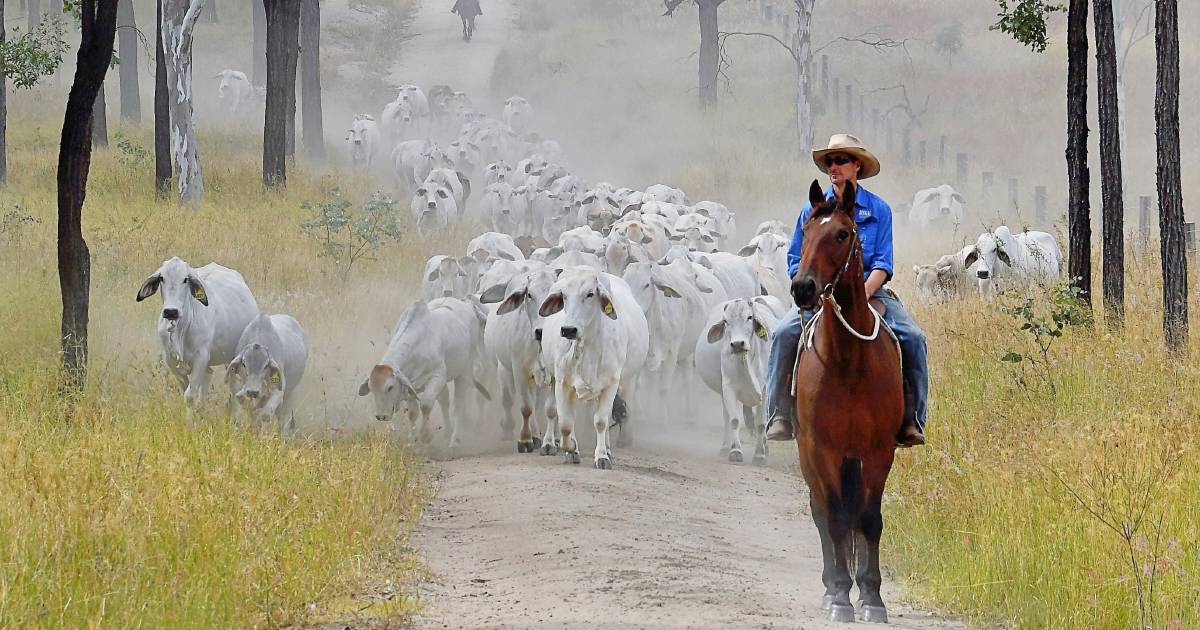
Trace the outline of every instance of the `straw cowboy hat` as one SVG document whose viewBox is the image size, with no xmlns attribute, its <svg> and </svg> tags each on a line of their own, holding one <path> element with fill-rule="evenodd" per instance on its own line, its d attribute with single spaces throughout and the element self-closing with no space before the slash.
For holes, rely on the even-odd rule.
<svg viewBox="0 0 1200 630">
<path fill-rule="evenodd" d="M 859 138 L 851 134 L 833 134 L 830 139 L 827 148 L 821 149 L 814 149 L 812 153 L 814 162 L 820 171 L 827 174 L 828 168 L 825 163 L 825 156 L 832 153 L 844 153 L 853 157 L 861 162 L 861 168 L 858 174 L 858 179 L 862 180 L 878 175 L 881 169 L 879 160 L 865 148 Z"/>
</svg>

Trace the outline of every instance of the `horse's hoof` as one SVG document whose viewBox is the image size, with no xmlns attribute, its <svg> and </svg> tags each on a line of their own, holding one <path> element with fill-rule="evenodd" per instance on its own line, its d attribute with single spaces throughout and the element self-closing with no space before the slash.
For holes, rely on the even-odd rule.
<svg viewBox="0 0 1200 630">
<path fill-rule="evenodd" d="M 820 609 L 824 611 L 828 611 L 832 605 L 834 600 L 834 595 L 827 594 L 822 597 Z"/>
<path fill-rule="evenodd" d="M 519 441 L 517 443 L 517 449 L 518 453 L 533 453 L 534 449 L 531 443 L 527 442 Z"/>
<path fill-rule="evenodd" d="M 753 464 L 756 466 L 766 466 L 769 458 L 764 454 L 755 454 L 753 458 Z"/>
<path fill-rule="evenodd" d="M 860 609 L 858 619 L 863 622 L 872 623 L 888 623 L 888 618 L 885 606 L 875 606 L 863 605 Z"/>
<path fill-rule="evenodd" d="M 606 458 L 600 458 L 595 460 L 594 464 L 594 468 L 600 470 L 611 470 L 613 467 L 610 459 Z"/>
<path fill-rule="evenodd" d="M 565 452 L 564 455 L 564 463 L 571 464 L 580 464 L 581 460 L 579 454 L 576 452 Z"/>
<path fill-rule="evenodd" d="M 557 446 L 552 443 L 546 443 L 541 446 L 540 451 L 541 456 L 552 456 L 558 454 L 558 450 Z"/>
<path fill-rule="evenodd" d="M 830 606 L 828 617 L 829 621 L 841 623 L 853 623 L 855 620 L 855 614 L 854 607 L 849 604 L 837 604 L 835 603 Z"/>
<path fill-rule="evenodd" d="M 728 455 L 728 461 L 732 463 L 743 463 L 743 455 L 741 451 L 731 450 Z"/>
</svg>

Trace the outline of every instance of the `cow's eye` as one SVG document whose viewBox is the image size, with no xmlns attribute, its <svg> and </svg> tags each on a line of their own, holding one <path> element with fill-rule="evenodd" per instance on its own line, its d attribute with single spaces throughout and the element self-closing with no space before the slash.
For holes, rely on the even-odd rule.
<svg viewBox="0 0 1200 630">
<path fill-rule="evenodd" d="M 594 296 L 594 292 L 589 291 L 586 295 L 586 298 L 593 298 Z"/>
<path fill-rule="evenodd" d="M 848 239 L 850 234 L 847 230 L 840 230 L 837 234 L 837 240 L 839 243 L 844 242 Z"/>
</svg>

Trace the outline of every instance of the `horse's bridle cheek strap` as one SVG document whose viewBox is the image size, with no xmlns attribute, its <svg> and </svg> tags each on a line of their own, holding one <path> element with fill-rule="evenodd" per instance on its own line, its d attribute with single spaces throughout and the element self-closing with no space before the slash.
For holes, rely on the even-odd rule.
<svg viewBox="0 0 1200 630">
<path fill-rule="evenodd" d="M 847 271 L 852 260 L 861 243 L 857 227 L 856 225 L 853 229 L 854 240 L 851 243 L 846 259 L 835 277 L 823 287 L 821 295 L 825 298 L 831 297 L 833 292 L 841 278 Z"/>
</svg>

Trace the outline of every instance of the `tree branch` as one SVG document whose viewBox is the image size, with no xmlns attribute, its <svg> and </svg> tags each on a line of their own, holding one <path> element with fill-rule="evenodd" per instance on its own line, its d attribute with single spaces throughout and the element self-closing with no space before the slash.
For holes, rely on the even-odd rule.
<svg viewBox="0 0 1200 630">
<path fill-rule="evenodd" d="M 859 43 L 872 48 L 877 52 L 887 49 L 901 48 L 907 51 L 906 47 L 911 38 L 907 38 L 900 40 L 886 37 L 874 32 L 867 32 L 859 35 L 850 37 L 842 36 L 837 37 L 821 46 L 814 49 L 814 55 L 839 42 Z"/>
<path fill-rule="evenodd" d="M 673 17 L 673 13 L 679 5 L 687 0 L 664 0 L 665 10 L 663 16 L 668 17 Z"/>
<path fill-rule="evenodd" d="M 726 40 L 730 37 L 735 36 L 758 37 L 769 39 L 777 43 L 785 49 L 792 57 L 795 61 L 800 62 L 798 53 L 791 46 L 772 34 L 761 32 L 733 32 L 718 32 L 718 43 L 723 51 Z"/>
</svg>

